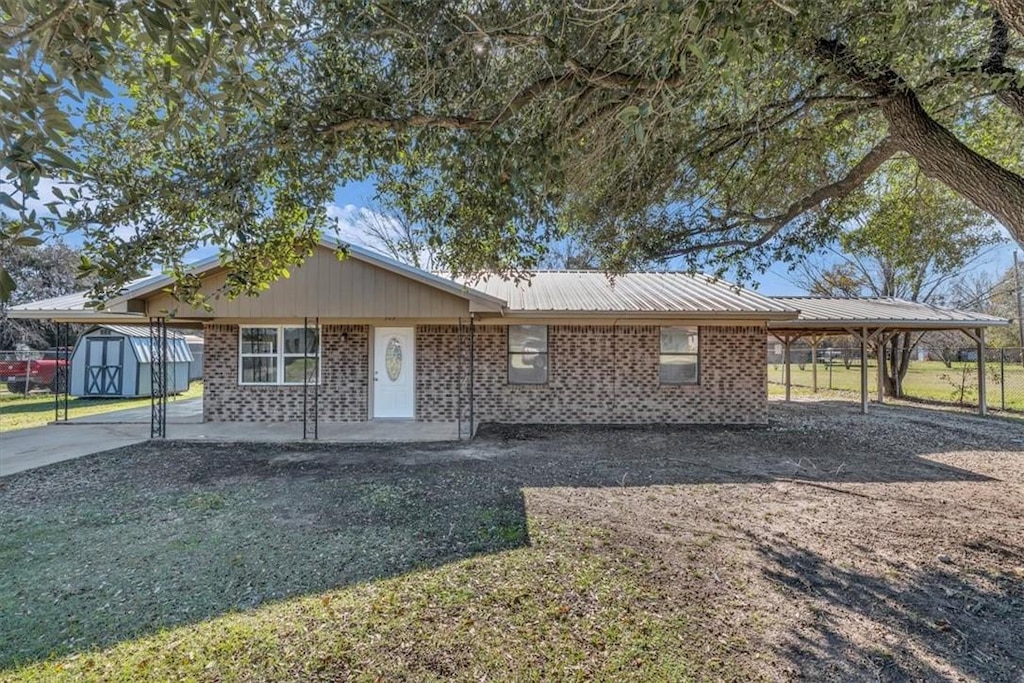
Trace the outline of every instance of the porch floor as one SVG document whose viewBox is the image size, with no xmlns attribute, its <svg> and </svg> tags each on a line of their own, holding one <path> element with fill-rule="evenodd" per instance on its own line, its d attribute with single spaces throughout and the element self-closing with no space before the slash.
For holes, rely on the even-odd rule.
<svg viewBox="0 0 1024 683">
<path fill-rule="evenodd" d="M 429 423 L 409 421 L 369 421 L 346 423 L 319 423 L 318 442 L 432 442 L 455 441 L 459 439 L 459 425 L 455 423 Z M 176 423 L 169 421 L 167 427 L 167 438 L 175 440 L 219 442 L 286 442 L 303 440 L 303 426 L 301 422 L 200 422 Z M 464 437 L 468 437 L 468 425 L 463 425 Z M 311 423 L 308 427 L 311 440 L 313 428 Z"/>
<path fill-rule="evenodd" d="M 202 397 L 179 400 L 169 399 L 167 409 L 167 439 L 205 441 L 285 442 L 303 440 L 303 426 L 301 422 L 202 422 Z M 454 441 L 459 439 L 459 426 L 457 422 L 428 423 L 402 420 L 378 420 L 362 422 L 321 422 L 319 426 L 319 442 L 429 442 Z M 152 410 L 146 406 L 71 419 L 67 425 L 133 425 L 144 426 L 147 437 Z M 463 438 L 468 437 L 468 424 L 462 424 Z M 308 431 L 312 435 L 312 423 Z"/>
</svg>

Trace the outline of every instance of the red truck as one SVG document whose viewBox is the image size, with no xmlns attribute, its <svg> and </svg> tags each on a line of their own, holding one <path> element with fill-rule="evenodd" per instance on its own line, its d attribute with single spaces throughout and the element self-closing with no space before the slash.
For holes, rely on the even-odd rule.
<svg viewBox="0 0 1024 683">
<path fill-rule="evenodd" d="M 34 358 L 29 360 L 7 359 L 0 359 L 0 381 L 5 382 L 8 390 L 12 393 L 26 394 L 30 391 L 36 389 L 45 389 L 51 392 L 56 392 L 56 375 L 58 366 L 67 366 L 63 350 L 59 352 L 55 348 L 42 352 L 42 358 Z M 33 354 L 38 356 L 38 351 Z"/>
</svg>

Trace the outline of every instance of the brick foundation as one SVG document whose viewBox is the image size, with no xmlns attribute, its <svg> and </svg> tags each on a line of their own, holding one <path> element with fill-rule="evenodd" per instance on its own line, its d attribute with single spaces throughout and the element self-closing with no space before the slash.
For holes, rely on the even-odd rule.
<svg viewBox="0 0 1024 683">
<path fill-rule="evenodd" d="M 660 385 L 659 376 L 660 329 L 656 326 L 553 325 L 548 328 L 549 376 L 545 385 L 516 385 L 507 383 L 507 333 L 505 325 L 477 325 L 475 329 L 475 417 L 477 422 L 532 423 L 763 423 L 768 420 L 765 371 L 766 332 L 763 326 L 718 326 L 701 328 L 700 384 L 694 385 Z M 209 421 L 298 421 L 302 419 L 303 386 L 238 386 L 238 326 L 229 325 L 206 326 L 204 418 Z M 460 404 L 464 417 L 468 417 L 468 330 L 463 328 L 461 378 L 459 332 L 456 326 L 421 325 L 416 328 L 416 419 L 423 421 L 456 421 Z M 323 329 L 323 367 L 319 419 L 324 422 L 359 421 L 369 418 L 368 396 L 370 327 L 330 325 Z"/>
</svg>

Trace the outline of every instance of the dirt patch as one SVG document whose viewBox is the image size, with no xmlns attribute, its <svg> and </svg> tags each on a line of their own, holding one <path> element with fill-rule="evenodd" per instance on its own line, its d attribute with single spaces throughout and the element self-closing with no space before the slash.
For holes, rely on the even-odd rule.
<svg viewBox="0 0 1024 683">
<path fill-rule="evenodd" d="M 850 404 L 803 403 L 772 406 L 773 420 L 767 428 L 558 428 L 486 427 L 473 444 L 363 446 L 154 443 L 91 456 L 0 480 L 0 634 L 0 665 L 93 647 L 273 601 L 445 565 L 455 560 L 528 546 L 527 529 L 575 529 L 572 551 L 615 558 L 644 596 L 645 617 L 680 625 L 676 640 L 695 659 L 729 659 L 769 679 L 895 680 L 960 679 L 1019 681 L 1024 674 L 1024 430 L 1020 423 L 891 406 L 861 417 Z"/>
</svg>

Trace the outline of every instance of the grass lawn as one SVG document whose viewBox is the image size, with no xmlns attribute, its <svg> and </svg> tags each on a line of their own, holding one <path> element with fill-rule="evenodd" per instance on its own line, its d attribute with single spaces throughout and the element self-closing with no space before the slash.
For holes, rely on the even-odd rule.
<svg viewBox="0 0 1024 683">
<path fill-rule="evenodd" d="M 0 391 L 0 433 L 20 429 L 43 426 L 54 420 L 54 394 L 34 392 L 27 396 Z M 88 416 L 112 411 L 150 405 L 150 398 L 114 399 L 73 398 L 68 399 L 68 417 L 72 418 Z M 188 391 L 175 396 L 169 397 L 169 401 L 202 396 L 203 390 L 203 383 L 193 381 Z"/>
<path fill-rule="evenodd" d="M 955 362 L 949 369 L 940 361 L 917 361 L 911 363 L 904 384 L 906 397 L 959 405 L 977 406 L 977 367 L 975 363 Z M 1024 411 L 1024 367 L 1007 361 L 1001 374 L 999 363 L 991 363 L 987 364 L 987 401 L 990 408 L 1001 409 L 1004 396 L 1006 410 Z M 818 364 L 818 388 L 860 393 L 860 370 L 858 365 L 847 368 L 841 363 L 835 363 L 830 367 L 825 364 Z M 812 366 L 792 364 L 792 383 L 794 387 L 812 387 Z M 774 395 L 778 390 L 773 386 L 785 383 L 784 364 L 768 364 L 769 383 Z M 873 396 L 877 390 L 877 369 L 874 361 L 869 361 L 869 391 Z"/>
<path fill-rule="evenodd" d="M 0 479 L 0 681 L 231 681 L 864 680 L 1017 680 L 1024 671 L 1024 436 L 1016 422 L 895 406 L 861 417 L 853 404 L 773 405 L 773 425 L 763 428 L 488 428 L 470 444 L 359 445 L 146 443 Z"/>
</svg>

